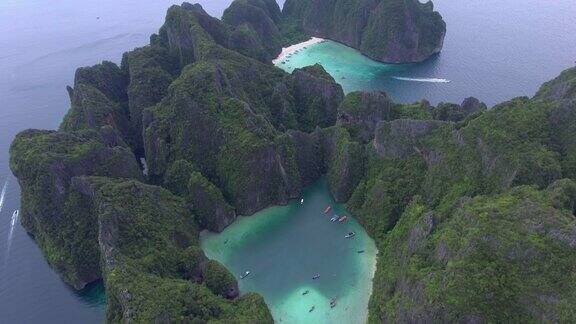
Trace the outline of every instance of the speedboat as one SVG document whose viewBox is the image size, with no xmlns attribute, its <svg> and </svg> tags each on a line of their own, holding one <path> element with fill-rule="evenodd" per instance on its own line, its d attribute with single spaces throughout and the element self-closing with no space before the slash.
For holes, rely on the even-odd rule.
<svg viewBox="0 0 576 324">
<path fill-rule="evenodd" d="M 327 206 L 324 211 L 325 214 L 329 212 L 331 212 L 329 211 L 333 208 L 331 206 Z"/>
<path fill-rule="evenodd" d="M 347 220 L 347 215 L 343 215 L 341 216 L 340 216 L 338 220 L 339 222 L 343 222 Z"/>
<path fill-rule="evenodd" d="M 333 216 L 330 220 L 332 222 L 334 222 L 338 220 L 338 216 L 337 215 Z"/>
<path fill-rule="evenodd" d="M 353 232 L 349 232 L 346 236 L 345 234 L 345 238 L 351 238 L 355 236 L 355 233 Z"/>
<path fill-rule="evenodd" d="M 313 276 L 312 279 L 315 280 L 321 277 L 319 276 L 321 275 L 317 274 Z"/>
<path fill-rule="evenodd" d="M 300 202 L 302 205 L 304 201 L 304 198 L 302 198 Z"/>
<path fill-rule="evenodd" d="M 251 272 L 249 271 L 245 271 L 245 273 L 240 276 L 240 279 L 243 279 L 248 276 Z"/>
</svg>

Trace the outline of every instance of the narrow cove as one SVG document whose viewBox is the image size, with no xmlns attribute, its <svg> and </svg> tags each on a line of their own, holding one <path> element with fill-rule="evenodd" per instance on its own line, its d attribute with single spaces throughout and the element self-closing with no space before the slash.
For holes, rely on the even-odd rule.
<svg viewBox="0 0 576 324">
<path fill-rule="evenodd" d="M 221 233 L 202 232 L 202 248 L 207 256 L 222 263 L 237 277 L 241 293 L 256 292 L 263 296 L 276 322 L 293 323 L 365 323 L 376 262 L 377 251 L 374 242 L 362 227 L 343 206 L 334 202 L 323 179 L 307 187 L 303 194 L 304 203 L 300 204 L 300 199 L 292 201 L 287 206 L 274 206 L 247 217 L 241 217 Z M 329 221 L 333 216 L 347 214 L 349 218 L 343 223 Z M 336 298 L 338 304 L 333 308 L 329 307 L 331 298 Z M 355 238 L 344 238 L 348 232 L 355 232 Z M 246 271 L 252 272 L 245 279 L 239 277 Z M 324 213 L 326 206 L 333 206 L 330 212 Z M 312 279 L 317 274 L 321 275 L 317 280 Z"/>
</svg>

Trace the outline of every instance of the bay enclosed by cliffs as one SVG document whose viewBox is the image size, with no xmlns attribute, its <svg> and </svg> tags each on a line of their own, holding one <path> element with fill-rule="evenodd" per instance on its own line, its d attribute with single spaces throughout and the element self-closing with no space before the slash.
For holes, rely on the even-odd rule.
<svg viewBox="0 0 576 324">
<path fill-rule="evenodd" d="M 377 250 L 374 242 L 362 227 L 343 205 L 335 203 L 329 192 L 325 181 L 321 180 L 309 186 L 303 193 L 303 204 L 298 198 L 287 205 L 268 208 L 248 217 L 242 217 L 219 234 L 206 232 L 202 236 L 202 247 L 208 257 L 220 261 L 238 278 L 246 271 L 251 271 L 250 275 L 238 281 L 241 293 L 256 292 L 263 296 L 277 323 L 361 323 L 367 319 L 368 305 L 376 263 Z M 335 215 L 349 215 L 345 222 L 330 222 Z M 331 309 L 329 301 L 336 297 L 336 306 Z M 344 238 L 348 232 L 355 232 L 355 238 Z M 331 211 L 324 213 L 326 206 L 331 206 Z M 319 279 L 311 279 L 316 275 L 320 275 Z"/>
</svg>

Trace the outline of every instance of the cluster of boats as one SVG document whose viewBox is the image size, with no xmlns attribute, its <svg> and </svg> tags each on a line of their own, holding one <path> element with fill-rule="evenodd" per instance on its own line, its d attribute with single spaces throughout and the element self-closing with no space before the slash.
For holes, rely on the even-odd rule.
<svg viewBox="0 0 576 324">
<path fill-rule="evenodd" d="M 332 217 L 330 219 L 331 222 L 345 222 L 348 218 L 348 216 L 344 214 L 342 215 L 335 215 Z M 332 209 L 332 208 L 329 204 L 324 210 L 324 214 L 328 214 Z M 356 235 L 355 234 L 354 232 L 349 232 L 346 236 L 345 234 L 345 238 L 352 238 Z"/>
<path fill-rule="evenodd" d="M 344 215 L 335 215 L 329 219 L 332 222 L 344 222 L 348 219 L 348 215 L 342 214 Z M 332 308 L 336 307 L 337 303 L 336 297 L 332 297 L 334 298 L 331 298 L 329 304 L 331 308 Z M 345 238 L 352 238 L 355 236 L 355 232 L 348 232 L 345 236 Z M 332 208 L 329 204 L 324 210 L 324 214 L 328 214 L 331 210 L 332 212 Z M 320 278 L 320 274 L 316 274 L 311 279 L 315 280 Z M 315 305 L 313 305 L 309 310 L 310 313 L 314 311 L 315 309 Z M 307 290 L 302 293 L 302 295 L 306 295 L 310 292 Z M 357 253 L 364 253 L 364 250 L 358 250 Z"/>
<path fill-rule="evenodd" d="M 344 215 L 335 215 L 329 219 L 332 222 L 344 222 L 348 219 L 348 215 L 342 214 Z M 336 307 L 337 301 L 335 297 L 330 299 L 329 305 L 332 308 Z M 355 232 L 350 231 L 343 237 L 348 238 L 352 238 L 356 236 Z M 333 209 L 329 204 L 324 210 L 324 214 L 328 214 Z M 243 279 L 250 275 L 251 272 L 247 270 L 240 277 L 240 279 Z M 311 278 L 315 280 L 320 278 L 320 274 L 318 273 Z M 309 310 L 310 313 L 316 309 L 314 304 Z M 305 290 L 302 294 L 303 296 L 309 294 L 309 290 Z M 365 252 L 364 250 L 356 250 L 360 254 Z M 303 204 L 304 200 L 303 197 L 300 201 L 300 204 Z"/>
</svg>

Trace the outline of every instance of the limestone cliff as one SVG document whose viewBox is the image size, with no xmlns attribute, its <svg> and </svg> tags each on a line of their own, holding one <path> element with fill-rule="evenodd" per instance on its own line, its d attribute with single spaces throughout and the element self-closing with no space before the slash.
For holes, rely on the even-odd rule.
<svg viewBox="0 0 576 324">
<path fill-rule="evenodd" d="M 171 6 L 164 25 L 147 46 L 125 54 L 121 67 L 108 63 L 78 70 L 71 93 L 71 108 L 58 131 L 27 130 L 19 134 L 12 144 L 10 165 L 22 188 L 22 224 L 38 243 L 48 261 L 66 282 L 78 288 L 103 277 L 107 291 L 109 322 L 214 322 L 268 323 L 273 321 L 261 297 L 255 294 L 239 295 L 236 280 L 222 265 L 208 261 L 198 246 L 199 229 L 222 230 L 236 218 L 298 196 L 303 186 L 325 175 L 335 200 L 346 203 L 376 241 L 381 253 L 369 310 L 372 322 L 575 322 L 574 271 L 576 172 L 574 68 L 545 84 L 534 98 L 518 97 L 489 109 L 473 97 L 460 104 L 443 103 L 433 108 L 426 100 L 412 104 L 395 104 L 383 93 L 350 93 L 345 98 L 341 89 L 319 64 L 287 73 L 255 56 L 263 47 L 259 19 L 265 17 L 282 27 L 289 23 L 269 0 L 238 0 L 228 14 L 230 24 L 208 16 L 199 5 Z M 430 5 L 410 0 L 368 1 L 288 0 L 285 14 L 301 15 L 304 28 L 311 28 L 304 14 L 321 9 L 331 14 L 313 22 L 321 32 L 335 32 L 325 21 L 341 21 L 337 36 L 350 41 L 360 38 L 359 49 L 375 40 L 382 45 L 375 54 L 394 60 L 399 53 L 412 61 L 431 54 L 437 41 L 410 42 L 427 33 L 443 33 L 443 24 Z M 231 45 L 232 33 L 247 27 L 259 48 L 249 54 Z M 143 177 L 136 159 L 145 155 L 150 173 Z M 255 6 L 263 16 L 255 20 L 243 6 Z M 387 46 L 398 41 L 405 47 L 392 53 Z"/>
<path fill-rule="evenodd" d="M 441 51 L 446 30 L 446 25 L 439 13 L 434 11 L 432 2 L 421 3 L 417 0 L 287 0 L 284 5 L 283 15 L 290 24 L 298 26 L 309 35 L 331 39 L 345 44 L 359 50 L 364 54 L 376 60 L 392 63 L 399 63 L 420 62 Z"/>
<path fill-rule="evenodd" d="M 104 176 L 116 178 L 142 178 L 135 157 L 120 139 L 116 137 L 108 138 L 104 131 L 86 130 L 71 133 L 52 131 L 28 130 L 19 134 L 12 144 L 10 151 L 10 166 L 22 189 L 21 220 L 23 226 L 34 238 L 45 253 L 46 258 L 51 265 L 63 278 L 67 283 L 79 289 L 101 277 L 101 271 L 99 265 L 99 250 L 96 243 L 96 220 L 89 216 L 83 204 L 68 199 L 73 193 L 70 187 L 72 179 L 77 176 Z"/>
</svg>

